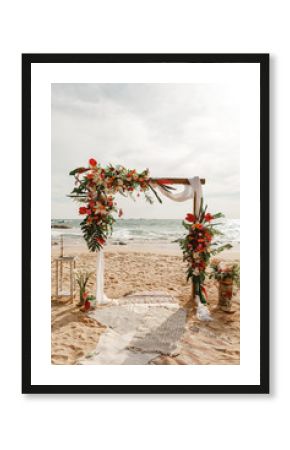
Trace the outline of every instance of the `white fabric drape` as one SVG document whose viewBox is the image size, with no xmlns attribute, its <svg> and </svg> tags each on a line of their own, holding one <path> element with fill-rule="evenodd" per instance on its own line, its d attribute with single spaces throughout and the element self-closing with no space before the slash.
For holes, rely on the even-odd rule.
<svg viewBox="0 0 290 450">
<path fill-rule="evenodd" d="M 197 318 L 202 321 L 209 321 L 213 320 L 206 305 L 205 305 L 202 303 L 201 303 L 199 295 L 195 295 L 195 301 L 197 308 Z"/>
<path fill-rule="evenodd" d="M 174 193 L 166 191 L 156 183 L 154 183 L 154 187 L 158 187 L 160 192 L 165 196 L 170 199 L 177 202 L 183 202 L 187 200 L 195 198 L 196 199 L 195 206 L 194 215 L 199 213 L 202 195 L 202 186 L 200 180 L 198 176 L 188 179 L 190 184 L 185 186 L 182 192 Z"/>
<path fill-rule="evenodd" d="M 104 292 L 104 252 L 102 248 L 101 250 L 97 251 L 96 260 L 96 302 L 99 306 L 100 305 L 108 303 L 109 299 L 107 297 Z"/>
</svg>

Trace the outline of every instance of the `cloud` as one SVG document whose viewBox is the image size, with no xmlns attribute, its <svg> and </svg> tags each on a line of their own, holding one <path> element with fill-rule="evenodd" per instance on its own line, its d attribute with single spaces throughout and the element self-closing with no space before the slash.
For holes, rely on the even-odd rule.
<svg viewBox="0 0 290 450">
<path fill-rule="evenodd" d="M 213 84 L 52 84 L 52 217 L 76 217 L 76 205 L 65 196 L 72 189 L 73 179 L 67 175 L 72 168 L 85 164 L 89 157 L 94 157 L 104 164 L 111 162 L 139 169 L 149 168 L 152 176 L 180 176 L 189 177 L 198 175 L 207 179 L 205 191 L 212 210 L 222 210 L 232 217 L 239 217 L 239 108 L 234 91 L 229 86 Z M 121 199 L 128 217 L 167 217 L 178 218 L 186 205 L 181 206 L 166 200 L 163 207 L 158 205 L 151 207 L 141 201 L 132 205 L 129 201 Z"/>
</svg>

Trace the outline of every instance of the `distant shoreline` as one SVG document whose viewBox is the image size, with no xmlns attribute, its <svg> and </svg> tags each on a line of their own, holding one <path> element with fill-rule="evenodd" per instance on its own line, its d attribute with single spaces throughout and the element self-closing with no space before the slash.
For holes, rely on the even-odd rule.
<svg viewBox="0 0 290 450">
<path fill-rule="evenodd" d="M 72 227 L 67 225 L 57 224 L 52 224 L 51 227 L 51 229 L 71 229 Z"/>
<path fill-rule="evenodd" d="M 131 253 L 163 255 L 178 256 L 182 257 L 182 253 L 178 244 L 170 243 L 172 244 L 164 243 L 146 243 L 130 243 L 126 245 L 108 244 L 104 247 L 104 252 L 110 254 Z M 64 245 L 64 256 L 75 256 L 86 255 L 86 257 L 95 257 L 96 253 L 88 251 L 85 241 L 74 246 L 69 243 Z M 226 250 L 218 255 L 218 259 L 233 260 L 240 260 L 240 244 L 234 244 L 231 250 Z M 60 249 L 59 245 L 53 245 L 51 249 L 51 254 L 53 257 L 59 255 Z"/>
</svg>

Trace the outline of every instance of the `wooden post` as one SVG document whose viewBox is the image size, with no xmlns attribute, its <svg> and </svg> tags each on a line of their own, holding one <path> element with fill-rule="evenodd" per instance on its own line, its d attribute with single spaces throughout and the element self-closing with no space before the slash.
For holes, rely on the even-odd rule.
<svg viewBox="0 0 290 450">
<path fill-rule="evenodd" d="M 73 303 L 73 267 L 74 261 L 72 260 L 70 260 L 70 297 Z"/>
<path fill-rule="evenodd" d="M 75 276 L 76 262 L 74 258 L 73 265 L 73 298 L 75 295 L 75 289 L 76 291 L 75 287 L 75 283 L 76 285 L 75 280 Z"/>
<path fill-rule="evenodd" d="M 56 260 L 56 297 L 58 297 L 58 260 Z"/>
<path fill-rule="evenodd" d="M 63 288 L 63 281 L 62 283 L 63 277 L 63 263 L 61 259 L 60 264 L 60 291 L 62 294 Z M 61 239 L 60 252 L 60 256 L 62 259 L 63 255 L 63 235 L 61 235 L 60 239 Z"/>
<path fill-rule="evenodd" d="M 195 215 L 196 205 L 196 192 L 194 192 L 193 205 L 193 215 Z M 195 297 L 195 285 L 193 281 L 192 284 L 192 299 L 194 303 Z"/>
</svg>

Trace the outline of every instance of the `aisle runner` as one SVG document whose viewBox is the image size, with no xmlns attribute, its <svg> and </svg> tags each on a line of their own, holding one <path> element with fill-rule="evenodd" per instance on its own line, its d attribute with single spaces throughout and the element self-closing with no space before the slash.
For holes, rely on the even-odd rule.
<svg viewBox="0 0 290 450">
<path fill-rule="evenodd" d="M 79 362 L 79 364 L 105 364 L 103 365 L 115 364 L 130 365 L 147 364 L 153 359 L 161 354 L 170 355 L 174 355 L 177 349 L 178 343 L 183 333 L 186 319 L 186 312 L 171 295 L 161 292 L 143 292 L 127 296 L 121 299 L 113 301 L 111 305 L 105 306 L 90 313 L 90 317 L 94 318 L 109 328 L 102 334 L 96 348 L 96 351 L 89 357 Z"/>
</svg>

